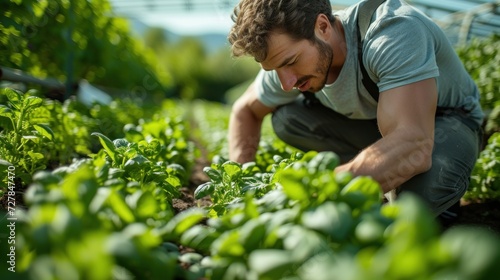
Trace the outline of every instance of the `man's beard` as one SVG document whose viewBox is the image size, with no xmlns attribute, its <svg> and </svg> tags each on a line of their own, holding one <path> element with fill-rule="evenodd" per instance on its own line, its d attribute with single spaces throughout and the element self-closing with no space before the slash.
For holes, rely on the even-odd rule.
<svg viewBox="0 0 500 280">
<path fill-rule="evenodd" d="M 311 91 L 314 92 L 320 91 L 326 85 L 329 71 L 332 63 L 333 57 L 333 52 L 331 46 L 326 43 L 322 41 L 315 37 L 315 45 L 317 49 L 318 53 L 318 65 L 316 69 L 316 73 L 318 73 L 320 78 L 322 76 L 324 77 L 319 87 L 320 88 L 312 88 Z"/>
<path fill-rule="evenodd" d="M 308 75 L 303 77 L 298 80 L 295 86 L 297 88 L 308 80 L 311 80 L 315 78 L 319 78 L 324 77 L 319 86 L 315 88 L 311 87 L 306 91 L 311 92 L 317 92 L 324 88 L 327 82 L 328 74 L 332 63 L 333 57 L 333 51 L 331 47 L 326 43 L 322 41 L 315 37 L 314 41 L 314 45 L 318 53 L 318 64 L 315 70 L 315 75 Z"/>
</svg>

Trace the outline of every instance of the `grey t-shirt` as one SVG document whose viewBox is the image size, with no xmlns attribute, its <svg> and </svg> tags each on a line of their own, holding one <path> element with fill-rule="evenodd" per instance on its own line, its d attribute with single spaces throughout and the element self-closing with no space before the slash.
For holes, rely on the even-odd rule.
<svg viewBox="0 0 500 280">
<path fill-rule="evenodd" d="M 484 117 L 479 102 L 479 92 L 474 82 L 466 71 L 462 63 L 442 30 L 430 19 L 422 13 L 400 0 L 388 0 L 380 5 L 373 17 L 367 32 L 363 46 L 363 61 L 366 69 L 371 79 L 376 82 L 381 92 L 394 88 L 430 78 L 436 78 L 438 90 L 438 107 L 461 107 L 471 111 L 471 117 L 480 125 Z M 362 76 L 358 61 L 357 48 L 357 26 L 358 4 L 334 13 L 340 20 L 344 28 L 348 50 L 344 65 L 336 81 L 332 84 L 327 84 L 321 91 L 314 93 L 322 104 L 352 119 L 374 119 L 376 115 L 377 103 L 364 87 L 361 81 Z M 282 91 L 278 76 L 275 71 L 265 71 L 261 70 L 256 78 L 256 88 L 259 100 L 270 108 L 291 102 L 301 93 L 295 89 L 289 92 Z"/>
</svg>

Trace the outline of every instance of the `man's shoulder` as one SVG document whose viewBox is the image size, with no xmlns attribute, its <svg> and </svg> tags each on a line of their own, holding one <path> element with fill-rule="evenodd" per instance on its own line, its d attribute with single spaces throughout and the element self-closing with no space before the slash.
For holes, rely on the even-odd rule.
<svg viewBox="0 0 500 280">
<path fill-rule="evenodd" d="M 389 21 L 394 20 L 404 23 L 405 22 L 411 22 L 417 19 L 420 21 L 432 23 L 432 20 L 420 10 L 405 2 L 400 0 L 386 0 L 383 4 L 378 7 L 377 11 L 372 19 L 372 23 L 378 23 L 378 24 Z"/>
</svg>

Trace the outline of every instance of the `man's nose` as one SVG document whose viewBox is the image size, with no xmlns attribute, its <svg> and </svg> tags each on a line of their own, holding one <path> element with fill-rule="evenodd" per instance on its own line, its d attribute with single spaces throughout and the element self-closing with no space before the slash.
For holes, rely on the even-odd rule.
<svg viewBox="0 0 500 280">
<path fill-rule="evenodd" d="M 297 82 L 297 78 L 292 72 L 287 69 L 278 69 L 277 72 L 282 88 L 285 91 L 290 91 L 293 89 Z"/>
</svg>

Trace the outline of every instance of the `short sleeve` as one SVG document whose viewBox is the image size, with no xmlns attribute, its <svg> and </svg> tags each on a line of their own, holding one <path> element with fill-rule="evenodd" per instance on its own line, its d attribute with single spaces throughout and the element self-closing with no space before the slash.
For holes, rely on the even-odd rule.
<svg viewBox="0 0 500 280">
<path fill-rule="evenodd" d="M 367 36 L 363 59 L 367 69 L 370 73 L 373 80 L 376 81 L 380 92 L 426 79 L 439 76 L 439 70 L 437 66 L 435 54 L 435 47 L 432 33 L 425 23 L 416 16 L 402 16 L 382 19 L 378 23 Z"/>
</svg>

